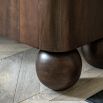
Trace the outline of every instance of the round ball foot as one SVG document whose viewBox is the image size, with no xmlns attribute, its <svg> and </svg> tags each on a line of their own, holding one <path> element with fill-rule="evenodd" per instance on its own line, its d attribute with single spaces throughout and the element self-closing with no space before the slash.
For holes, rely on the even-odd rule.
<svg viewBox="0 0 103 103">
<path fill-rule="evenodd" d="M 80 76 L 81 72 L 82 64 L 80 56 L 77 50 L 75 50 L 71 52 L 61 53 L 54 53 L 50 52 L 40 51 L 38 56 L 37 59 L 36 65 L 37 69 L 36 68 L 38 77 L 43 84 L 50 88 L 54 90 L 63 90 L 68 88 L 72 86 L 76 83 Z"/>
<path fill-rule="evenodd" d="M 83 53 L 84 57 L 88 63 L 92 65 L 93 66 L 97 67 L 98 68 L 102 68 L 103 70 L 103 39 L 101 40 L 99 40 L 92 43 L 88 45 L 83 46 L 81 49 L 82 53 Z"/>
</svg>

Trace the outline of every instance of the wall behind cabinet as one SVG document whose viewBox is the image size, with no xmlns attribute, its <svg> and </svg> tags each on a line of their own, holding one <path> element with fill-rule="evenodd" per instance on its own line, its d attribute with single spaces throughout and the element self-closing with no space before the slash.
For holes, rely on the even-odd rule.
<svg viewBox="0 0 103 103">
<path fill-rule="evenodd" d="M 20 22 L 19 17 L 20 19 L 19 12 L 19 0 L 0 0 L 0 35 L 10 37 L 10 38 L 18 40 L 19 38 L 19 33 L 20 35 L 19 30 L 19 22 L 20 24 L 19 20 Z"/>
</svg>

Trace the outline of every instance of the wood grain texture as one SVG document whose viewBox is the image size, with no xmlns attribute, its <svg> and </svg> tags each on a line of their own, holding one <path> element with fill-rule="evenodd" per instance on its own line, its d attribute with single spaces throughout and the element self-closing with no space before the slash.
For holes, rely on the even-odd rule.
<svg viewBox="0 0 103 103">
<path fill-rule="evenodd" d="M 9 37 L 16 40 L 19 40 L 19 0 L 0 0 L 0 35 Z"/>
<path fill-rule="evenodd" d="M 47 0 L 41 1 L 43 0 L 39 1 L 41 2 L 40 10 L 41 24 L 41 35 L 39 37 L 39 46 L 40 48 L 45 50 L 45 49 L 49 50 L 58 51 L 67 50 L 65 49 L 70 48 L 70 42 L 71 38 L 70 36 L 72 35 L 69 35 L 70 31 L 70 18 L 69 14 L 70 9 L 69 4 L 70 6 L 70 0 Z"/>
<path fill-rule="evenodd" d="M 34 46 L 38 43 L 38 36 L 39 34 L 39 48 L 44 50 L 57 52 L 59 51 L 64 52 L 62 51 L 67 51 L 78 47 L 95 40 L 103 37 L 103 12 L 102 14 L 103 6 L 103 0 L 37 0 L 31 1 L 25 0 L 21 0 L 21 5 L 23 10 L 21 10 L 21 19 L 23 19 L 24 23 L 22 21 L 21 33 L 22 34 L 24 39 L 30 39 L 32 41 L 35 36 L 36 40 L 32 42 Z M 32 40 L 29 38 L 33 36 Z M 28 26 L 29 24 L 29 28 Z M 34 26 L 34 30 L 33 28 Z"/>
<path fill-rule="evenodd" d="M 72 35 L 72 47 L 75 47 L 80 45 L 85 44 L 98 39 L 103 37 L 103 16 L 102 12 L 103 8 L 102 4 L 103 6 L 103 1 L 101 0 L 71 0 L 71 8 L 72 6 L 71 12 L 72 16 L 71 14 L 71 34 L 69 35 Z"/>
<path fill-rule="evenodd" d="M 26 0 L 20 0 L 20 41 L 31 45 L 35 47 L 39 47 L 39 35 L 41 35 L 43 34 L 40 34 L 40 30 L 39 25 L 40 27 L 39 22 L 39 17 L 40 19 L 39 14 L 38 4 L 39 0 L 28 0 L 30 1 Z"/>
<path fill-rule="evenodd" d="M 21 7 L 24 8 L 24 11 L 20 9 L 22 11 L 20 15 L 23 15 L 21 16 L 21 20 L 23 19 L 23 21 L 21 21 L 21 31 L 21 35 L 23 35 L 23 38 L 27 40 L 27 38 L 28 36 L 32 38 L 32 40 L 35 36 L 36 40 L 36 44 L 34 44 L 34 40 L 32 45 L 36 45 L 38 41 L 39 45 L 37 46 L 41 49 L 48 50 L 56 51 L 55 50 L 61 51 L 61 49 L 65 50 L 69 45 L 69 37 L 68 32 L 69 34 L 69 27 L 68 29 L 69 23 L 69 19 L 68 11 L 69 13 L 68 6 L 69 1 L 67 0 L 34 0 L 36 1 L 21 0 Z M 25 6 L 28 6 L 29 9 L 25 10 Z M 28 30 L 28 33 L 26 37 L 25 36 L 25 32 L 27 33 Z M 25 13 L 28 16 L 26 17 L 25 18 Z M 31 36 L 31 32 L 34 34 Z M 29 23 L 31 26 L 30 25 L 28 29 L 28 27 Z M 34 29 L 33 26 L 33 25 L 35 25 Z M 39 34 L 39 39 L 38 37 Z M 29 42 L 29 37 L 28 40 Z M 32 13 L 32 17 L 31 15 Z M 24 20 L 24 24 L 23 22 Z M 31 31 L 29 30 L 33 30 Z M 33 36 L 34 35 L 34 37 Z"/>
<path fill-rule="evenodd" d="M 103 37 L 103 12 L 102 14 L 103 8 L 103 0 L 7 0 L 0 0 L 0 34 L 6 36 L 17 39 L 21 42 L 23 42 L 39 49 L 54 52 L 61 52 L 68 51 L 93 41 L 99 39 Z"/>
</svg>

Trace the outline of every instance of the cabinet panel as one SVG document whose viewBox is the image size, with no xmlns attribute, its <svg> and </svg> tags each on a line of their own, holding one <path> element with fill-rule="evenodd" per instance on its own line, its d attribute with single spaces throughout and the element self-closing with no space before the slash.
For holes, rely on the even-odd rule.
<svg viewBox="0 0 103 103">
<path fill-rule="evenodd" d="M 103 10 L 103 0 L 71 0 L 71 27 L 70 25 L 71 29 L 71 34 L 69 35 L 72 35 L 71 46 L 73 48 L 80 46 L 93 41 L 98 39 L 103 38 L 103 12 L 102 14 Z"/>
<path fill-rule="evenodd" d="M 39 17 L 40 19 L 38 10 L 39 0 L 20 0 L 20 41 L 31 45 L 35 47 L 38 47 L 39 45 L 39 36 L 40 30 L 39 19 Z"/>
<path fill-rule="evenodd" d="M 42 31 L 42 35 L 40 37 L 40 48 L 48 50 L 57 51 L 66 51 L 71 50 L 80 46 L 85 45 L 85 44 L 101 38 L 103 38 L 103 0 L 43 0 L 43 1 L 41 0 L 42 4 L 40 8 L 41 8 L 41 12 L 40 12 L 42 19 L 41 17 L 43 27 Z"/>
<path fill-rule="evenodd" d="M 50 51 L 52 50 L 53 51 L 64 51 L 69 49 L 67 48 L 71 48 L 69 44 L 71 43 L 71 35 L 69 35 L 70 33 L 70 7 L 71 3 L 70 5 L 70 0 L 40 0 L 40 4 L 41 4 L 39 8 L 40 13 L 41 25 L 41 35 L 39 37 L 39 47 L 42 49 Z"/>
<path fill-rule="evenodd" d="M 24 41 L 32 45 L 44 50 L 57 52 L 58 51 L 62 52 L 65 51 L 71 50 L 85 44 L 101 38 L 103 37 L 103 12 L 102 14 L 103 8 L 103 0 L 30 0 L 20 0 L 20 11 L 21 11 L 20 15 L 20 19 L 21 37 L 21 41 Z"/>
<path fill-rule="evenodd" d="M 41 48 L 39 49 L 55 52 L 61 52 L 68 51 L 98 39 L 103 38 L 103 12 L 102 14 L 103 8 L 103 0 L 0 0 L 0 35 L 7 36 L 16 40 L 18 40 L 34 47 Z"/>
</svg>

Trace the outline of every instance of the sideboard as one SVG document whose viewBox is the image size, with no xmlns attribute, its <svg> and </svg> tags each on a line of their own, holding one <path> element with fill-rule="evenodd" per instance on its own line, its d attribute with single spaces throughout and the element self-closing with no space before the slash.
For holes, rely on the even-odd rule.
<svg viewBox="0 0 103 103">
<path fill-rule="evenodd" d="M 38 54 L 36 64 L 38 77 L 42 83 L 52 89 L 57 90 L 63 90 L 68 88 L 74 85 L 80 77 L 82 65 L 82 61 L 79 53 L 77 50 L 78 47 L 80 47 L 85 59 L 86 59 L 88 63 L 94 66 L 99 68 L 103 68 L 103 34 L 103 0 L 0 0 L 0 35 L 3 36 L 16 40 L 22 43 L 25 43 L 36 48 L 40 49 L 40 52 Z"/>
</svg>

